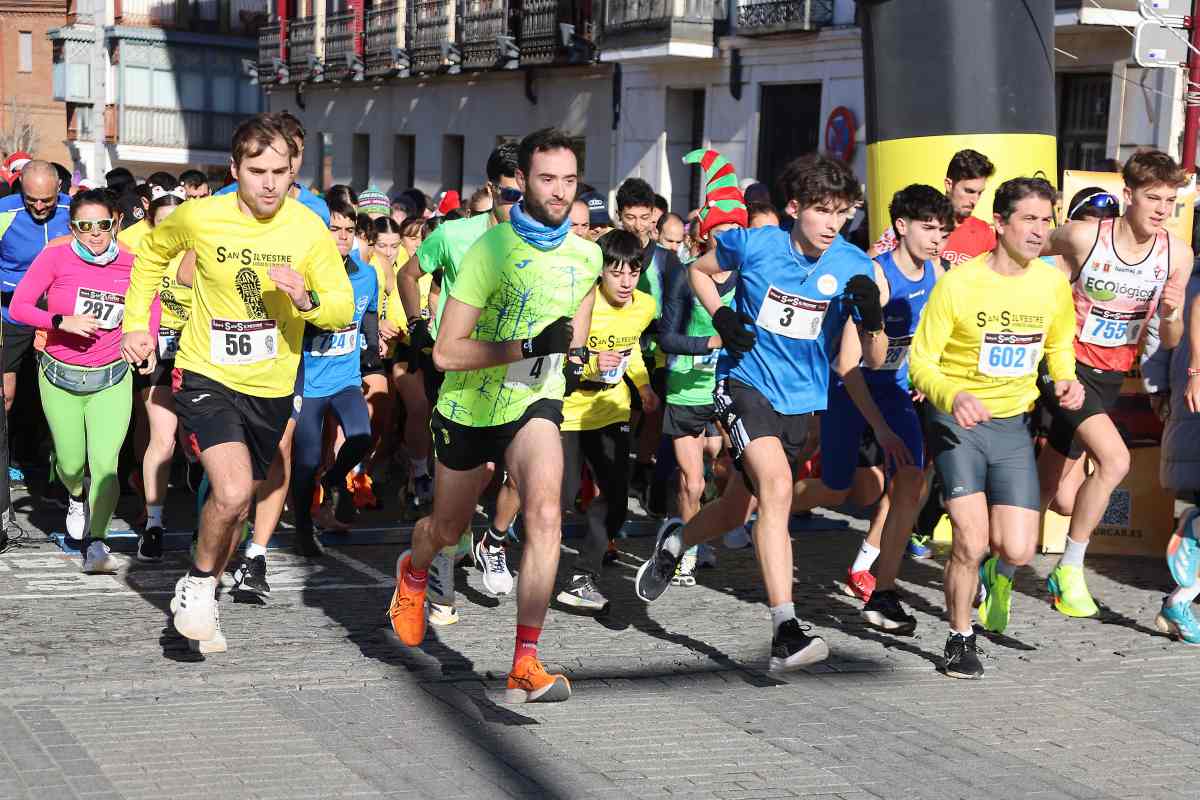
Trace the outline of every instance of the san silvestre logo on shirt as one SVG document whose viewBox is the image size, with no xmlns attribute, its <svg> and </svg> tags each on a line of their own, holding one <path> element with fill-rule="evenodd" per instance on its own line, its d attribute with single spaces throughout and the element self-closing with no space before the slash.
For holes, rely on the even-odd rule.
<svg viewBox="0 0 1200 800">
<path fill-rule="evenodd" d="M 976 323 L 978 327 L 984 327 L 991 323 L 997 323 L 1004 328 L 1017 327 L 1043 328 L 1045 323 L 1045 316 L 1041 314 L 1014 314 L 1006 309 L 998 313 L 989 314 L 983 311 L 978 312 L 976 316 Z"/>
<path fill-rule="evenodd" d="M 246 266 L 277 264 L 289 264 L 293 261 L 291 254 L 277 253 L 261 253 L 245 247 L 241 248 L 227 248 L 219 245 L 215 250 L 217 263 L 221 264 L 230 261 Z"/>
</svg>

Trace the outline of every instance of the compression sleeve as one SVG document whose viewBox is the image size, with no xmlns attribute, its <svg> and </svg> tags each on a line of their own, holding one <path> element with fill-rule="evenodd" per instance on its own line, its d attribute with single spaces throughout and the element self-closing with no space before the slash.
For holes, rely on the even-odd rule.
<svg viewBox="0 0 1200 800">
<path fill-rule="evenodd" d="M 689 336 L 685 333 L 694 297 L 688 277 L 688 268 L 676 259 L 668 259 L 668 267 L 664 274 L 663 305 L 658 334 L 658 342 L 660 349 L 666 353 L 678 355 L 704 355 L 710 352 L 707 336 Z"/>
<path fill-rule="evenodd" d="M 1056 282 L 1056 292 L 1055 313 L 1048 329 L 1045 352 L 1048 373 L 1053 380 L 1076 380 L 1076 367 L 1074 351 L 1075 315 L 1070 286 L 1064 278 Z"/>
<path fill-rule="evenodd" d="M 954 381 L 943 374 L 940 365 L 940 358 L 949 340 L 955 324 L 955 316 L 950 290 L 946 288 L 950 282 L 943 279 L 936 282 L 928 302 L 923 311 L 909 355 L 910 380 L 913 386 L 928 397 L 939 410 L 949 413 L 959 388 Z"/>
</svg>

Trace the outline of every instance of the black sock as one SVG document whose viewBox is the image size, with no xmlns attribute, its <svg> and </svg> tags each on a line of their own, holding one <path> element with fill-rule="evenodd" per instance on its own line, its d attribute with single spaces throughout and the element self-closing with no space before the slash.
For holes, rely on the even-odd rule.
<svg viewBox="0 0 1200 800">
<path fill-rule="evenodd" d="M 500 532 L 494 525 L 490 525 L 486 535 L 489 537 L 488 546 L 495 547 L 501 546 L 505 543 L 507 536 L 506 532 Z"/>
<path fill-rule="evenodd" d="M 194 565 L 189 568 L 188 574 L 190 577 L 203 578 L 210 578 L 214 576 L 214 573 L 210 571 L 203 571 Z"/>
</svg>

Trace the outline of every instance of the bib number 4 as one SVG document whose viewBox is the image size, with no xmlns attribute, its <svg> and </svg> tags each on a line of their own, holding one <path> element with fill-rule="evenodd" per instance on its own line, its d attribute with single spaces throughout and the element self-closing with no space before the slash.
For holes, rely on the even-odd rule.
<svg viewBox="0 0 1200 800">
<path fill-rule="evenodd" d="M 558 353 L 545 356 L 540 356 L 521 360 L 510 364 L 506 371 L 504 381 L 505 386 L 511 388 L 521 387 L 533 389 L 540 388 L 551 375 L 561 371 L 564 354 Z"/>
</svg>

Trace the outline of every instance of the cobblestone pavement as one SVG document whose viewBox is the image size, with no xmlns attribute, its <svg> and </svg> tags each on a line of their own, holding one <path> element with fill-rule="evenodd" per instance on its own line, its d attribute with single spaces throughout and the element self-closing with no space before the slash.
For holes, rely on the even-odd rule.
<svg viewBox="0 0 1200 800">
<path fill-rule="evenodd" d="M 614 609 L 602 619 L 553 608 L 540 648 L 549 666 L 567 670 L 576 695 L 564 705 L 506 706 L 501 699 L 513 641 L 514 604 L 484 597 L 477 571 L 459 572 L 461 623 L 433 631 L 419 650 L 397 644 L 384 618 L 397 546 L 365 545 L 339 547 L 314 563 L 274 549 L 268 559 L 273 595 L 264 605 L 221 600 L 228 654 L 194 657 L 171 627 L 165 610 L 186 554 L 174 551 L 162 565 L 131 565 L 118 576 L 82 576 L 78 560 L 39 540 L 0 557 L 0 623 L 4 630 L 0 715 L 0 798 L 498 798 L 927 798 L 1195 798 L 1200 795 L 1200 654 L 1155 632 L 1152 619 L 1169 578 L 1160 560 L 1089 558 L 1091 588 L 1104 608 L 1100 620 L 1070 620 L 1049 609 L 1044 586 L 1048 556 L 1018 575 L 1010 632 L 985 643 L 987 676 L 980 683 L 949 680 L 933 670 L 945 638 L 940 567 L 935 561 L 906 563 L 902 592 L 920 622 L 916 637 L 901 639 L 868 631 L 837 583 L 860 539 L 857 531 L 802 533 L 796 538 L 797 608 L 833 648 L 829 662 L 805 672 L 779 677 L 765 672 L 770 627 L 751 551 L 719 551 L 719 567 L 701 571 L 695 589 L 674 588 L 650 607 L 634 598 L 631 581 L 650 540 L 622 540 L 622 558 L 602 579 Z"/>
</svg>

